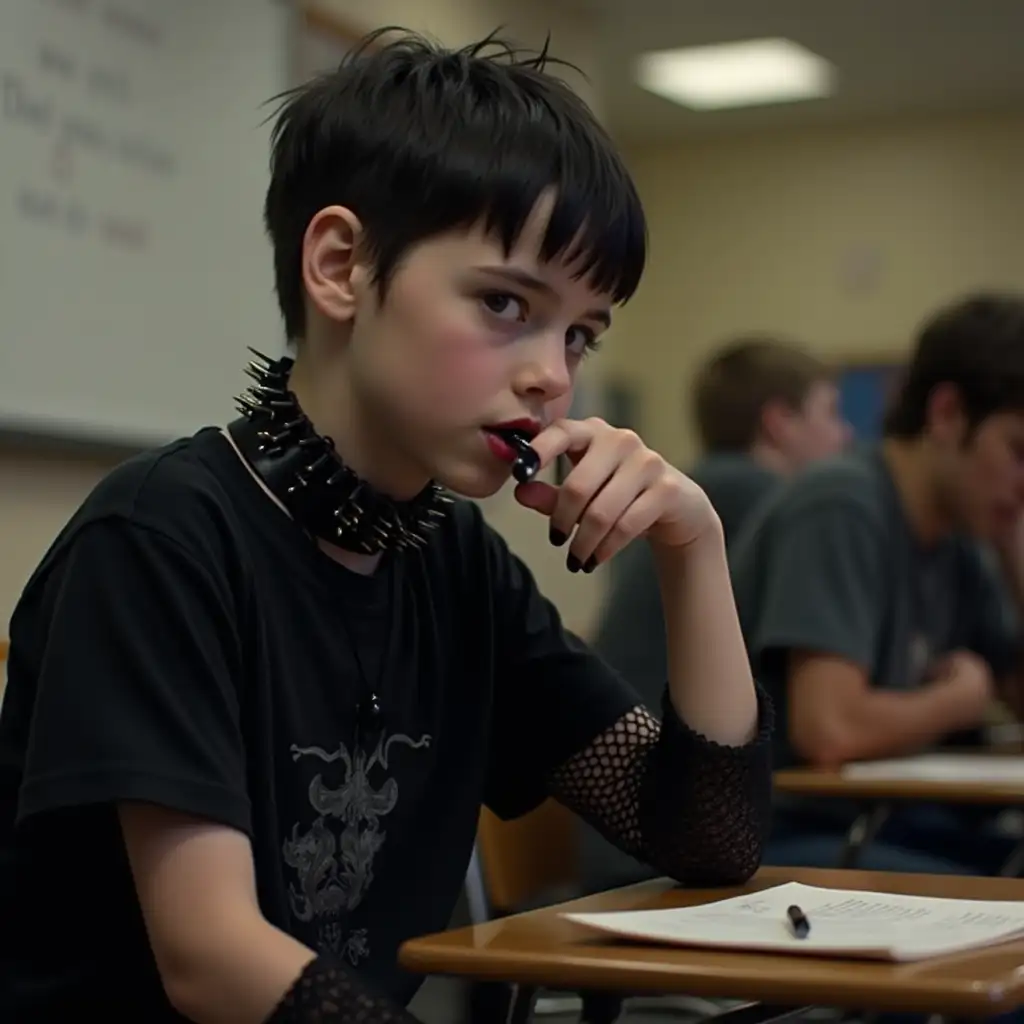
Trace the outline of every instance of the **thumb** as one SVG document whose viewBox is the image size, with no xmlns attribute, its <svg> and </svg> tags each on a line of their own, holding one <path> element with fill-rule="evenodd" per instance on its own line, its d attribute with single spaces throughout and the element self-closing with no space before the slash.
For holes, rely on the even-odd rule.
<svg viewBox="0 0 1024 1024">
<path fill-rule="evenodd" d="M 532 481 L 524 484 L 520 484 L 515 488 L 514 495 L 517 501 L 523 506 L 549 517 L 555 509 L 558 497 L 558 488 L 548 483 L 540 481 Z"/>
</svg>

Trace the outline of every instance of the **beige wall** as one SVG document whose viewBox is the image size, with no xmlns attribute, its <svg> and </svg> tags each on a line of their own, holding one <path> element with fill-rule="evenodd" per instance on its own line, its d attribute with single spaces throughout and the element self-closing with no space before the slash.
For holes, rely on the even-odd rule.
<svg viewBox="0 0 1024 1024">
<path fill-rule="evenodd" d="M 715 341 L 732 332 L 759 327 L 793 333 L 828 355 L 899 351 L 924 313 L 959 292 L 979 286 L 1024 286 L 1024 115 L 905 123 L 640 149 L 628 153 L 651 223 L 651 262 L 639 294 L 617 317 L 615 338 L 602 355 L 605 372 L 621 372 L 639 384 L 645 401 L 643 420 L 648 440 L 675 459 L 690 456 L 692 434 L 681 396 L 695 364 Z"/>
<path fill-rule="evenodd" d="M 540 44 L 550 29 L 557 54 L 595 75 L 597 38 L 593 21 L 563 10 L 552 11 L 544 0 L 380 0 L 330 0 L 320 5 L 360 32 L 383 25 L 396 24 L 428 32 L 448 43 L 459 44 L 481 37 L 502 25 L 518 41 L 531 45 Z M 108 466 L 78 460 L 19 456 L 0 451 L 0 638 L 6 634 L 8 619 L 22 586 L 55 535 Z M 506 495 L 488 504 L 488 515 L 534 568 L 543 587 L 564 610 L 569 624 L 585 631 L 598 605 L 601 581 L 595 577 L 572 577 L 546 543 L 547 529 L 538 517 L 514 506 Z M 579 79 L 573 83 L 593 100 L 589 87 Z M 231 396 L 225 395 L 225 409 L 229 409 Z"/>
</svg>

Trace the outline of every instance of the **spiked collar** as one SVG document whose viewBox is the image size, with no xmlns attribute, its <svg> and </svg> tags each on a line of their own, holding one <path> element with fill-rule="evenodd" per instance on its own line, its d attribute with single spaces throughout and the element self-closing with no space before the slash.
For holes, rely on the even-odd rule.
<svg viewBox="0 0 1024 1024">
<path fill-rule="evenodd" d="M 367 555 L 422 546 L 446 515 L 453 500 L 438 484 L 431 482 L 417 497 L 403 503 L 380 493 L 343 462 L 331 438 L 317 433 L 288 386 L 293 360 L 286 358 L 275 360 L 250 349 L 256 357 L 245 370 L 256 382 L 235 400 L 242 417 L 229 425 L 228 431 L 247 463 L 303 529 L 315 536 L 347 550 Z"/>
</svg>

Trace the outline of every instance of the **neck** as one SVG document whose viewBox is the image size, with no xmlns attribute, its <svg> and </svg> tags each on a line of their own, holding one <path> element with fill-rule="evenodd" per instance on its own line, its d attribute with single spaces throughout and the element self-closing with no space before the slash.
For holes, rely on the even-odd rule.
<svg viewBox="0 0 1024 1024">
<path fill-rule="evenodd" d="M 758 465 L 766 469 L 783 476 L 789 476 L 795 471 L 795 467 L 780 449 L 763 440 L 758 440 L 749 450 L 749 457 Z"/>
<path fill-rule="evenodd" d="M 925 545 L 937 543 L 952 531 L 952 523 L 944 513 L 933 483 L 929 465 L 928 451 L 922 439 L 904 439 L 888 438 L 883 442 L 882 449 L 883 458 L 889 470 L 906 516 L 916 537 Z"/>
<path fill-rule="evenodd" d="M 398 501 L 412 500 L 430 482 L 428 477 L 396 453 L 385 430 L 359 402 L 344 355 L 331 359 L 315 359 L 308 342 L 300 346 L 288 383 L 303 411 L 319 434 L 331 437 L 342 460 L 360 477 L 382 493 Z"/>
</svg>

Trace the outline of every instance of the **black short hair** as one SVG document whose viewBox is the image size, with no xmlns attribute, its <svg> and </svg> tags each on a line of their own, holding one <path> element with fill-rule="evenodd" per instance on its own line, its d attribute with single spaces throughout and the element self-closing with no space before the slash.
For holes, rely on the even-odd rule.
<svg viewBox="0 0 1024 1024">
<path fill-rule="evenodd" d="M 907 439 L 919 436 L 926 428 L 929 399 L 937 386 L 950 383 L 958 389 L 969 425 L 972 429 L 992 414 L 1004 411 L 1024 411 L 1024 295 L 991 292 L 974 294 L 944 308 L 926 322 L 921 329 L 912 355 L 885 419 L 884 431 L 887 436 Z"/>
<path fill-rule="evenodd" d="M 398 261 L 413 244 L 453 229 L 483 223 L 510 252 L 540 197 L 551 188 L 556 196 L 541 254 L 543 259 L 583 257 L 580 273 L 619 304 L 633 295 L 642 273 L 647 246 L 645 217 L 635 186 L 613 143 L 583 100 L 547 68 L 572 67 L 543 51 L 524 51 L 495 36 L 453 51 L 403 29 L 387 28 L 371 33 L 332 70 L 282 95 L 272 136 L 271 177 L 263 217 L 274 248 L 276 289 L 288 339 L 298 339 L 305 331 L 305 300 L 301 270 L 302 237 L 315 213 L 334 203 L 352 209 L 365 226 L 382 298 Z M 385 42 L 384 35 L 400 31 L 401 37 Z"/>
</svg>

